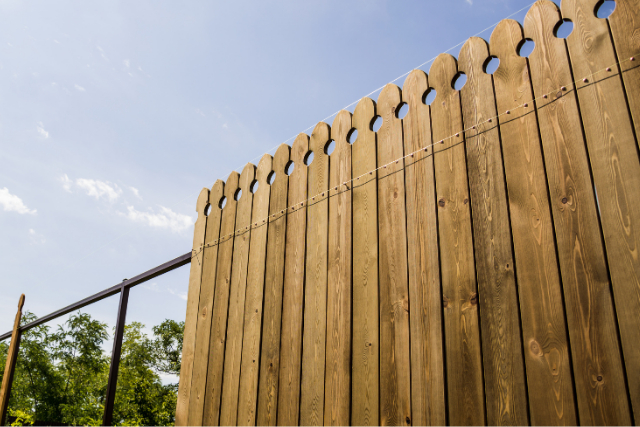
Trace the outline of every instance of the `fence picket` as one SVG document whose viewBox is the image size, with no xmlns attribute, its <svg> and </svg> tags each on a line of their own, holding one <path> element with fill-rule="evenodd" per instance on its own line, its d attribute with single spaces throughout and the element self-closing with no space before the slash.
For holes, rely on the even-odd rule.
<svg viewBox="0 0 640 427">
<path fill-rule="evenodd" d="M 412 421 L 414 425 L 446 425 L 446 415 L 442 323 L 442 301 L 438 247 L 437 215 L 433 158 L 433 147 L 405 159 L 405 174 L 408 248 L 409 285 L 410 297 L 411 379 Z M 432 144 L 430 108 L 422 100 L 429 87 L 427 74 L 420 70 L 414 70 L 407 78 L 403 87 L 403 98 L 409 109 L 403 120 L 404 153 L 412 153 Z"/>
<path fill-rule="evenodd" d="M 437 94 L 432 104 L 432 137 L 436 144 L 433 148 L 438 209 L 438 220 L 444 314 L 445 349 L 448 391 L 449 422 L 453 425 L 483 425 L 485 421 L 482 350 L 480 340 L 477 287 L 474 260 L 469 198 L 460 99 L 460 93 L 453 89 L 452 82 L 458 71 L 455 58 L 447 54 L 440 54 L 430 67 L 429 80 Z M 443 139 L 456 134 L 442 144 L 437 143 Z"/>
<path fill-rule="evenodd" d="M 353 264 L 353 327 L 351 419 L 351 425 L 379 425 L 379 327 L 378 250 L 377 179 L 377 172 L 368 173 L 377 168 L 376 143 L 376 134 L 371 128 L 371 123 L 376 115 L 376 103 L 369 98 L 363 98 L 356 106 L 352 119 L 353 126 L 358 132 L 357 138 L 352 145 L 352 173 L 354 177 L 361 177 L 352 184 L 353 222 Z"/>
</svg>

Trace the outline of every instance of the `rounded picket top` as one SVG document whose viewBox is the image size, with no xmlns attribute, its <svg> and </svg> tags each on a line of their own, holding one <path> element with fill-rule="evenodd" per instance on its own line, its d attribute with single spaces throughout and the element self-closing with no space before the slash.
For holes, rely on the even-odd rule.
<svg viewBox="0 0 640 427">
<path fill-rule="evenodd" d="M 336 116 L 332 124 L 331 130 L 332 134 L 332 138 L 335 142 L 336 146 L 334 152 L 338 152 L 346 146 L 350 145 L 347 139 L 353 127 L 352 124 L 352 115 L 349 111 L 345 110 L 341 110 Z"/>
<path fill-rule="evenodd" d="M 235 200 L 240 201 L 243 195 L 250 194 L 251 187 L 255 178 L 256 172 L 256 166 L 251 163 L 247 163 L 243 169 L 240 175 L 239 186 L 238 191 L 234 196 Z"/>
<path fill-rule="evenodd" d="M 205 212 L 206 208 L 209 203 L 209 194 L 210 192 L 208 188 L 203 188 L 199 194 L 196 205 L 196 211 L 198 214 L 198 219 L 206 216 Z"/>
<path fill-rule="evenodd" d="M 436 90 L 437 94 L 435 102 L 441 97 L 448 98 L 451 92 L 455 91 L 452 83 L 458 72 L 457 60 L 450 54 L 442 53 L 433 62 L 429 72 L 429 84 Z"/>
<path fill-rule="evenodd" d="M 382 90 L 378 98 L 377 105 L 377 113 L 382 117 L 385 123 L 387 120 L 401 120 L 396 117 L 395 111 L 402 102 L 402 91 L 396 84 L 388 83 Z M 382 126 L 387 125 L 383 122 Z"/>
<path fill-rule="evenodd" d="M 223 209 L 228 206 L 230 206 L 230 202 L 235 202 L 235 195 L 239 188 L 240 175 L 235 171 L 230 173 L 225 184 L 224 191 L 224 198 L 227 200 L 225 205 L 222 204 L 223 200 L 220 201 L 220 205 Z"/>
<path fill-rule="evenodd" d="M 485 65 L 490 57 L 488 42 L 482 38 L 478 37 L 470 37 L 464 44 L 461 49 L 458 60 L 458 70 L 469 76 L 473 76 L 473 72 L 485 71 Z"/>
<path fill-rule="evenodd" d="M 293 171 L 290 171 L 290 176 L 298 175 L 300 173 L 305 173 L 306 175 L 307 166 L 305 163 L 305 157 L 309 151 L 309 145 L 310 137 L 304 133 L 300 133 L 295 139 L 291 149 L 290 156 L 290 161 L 293 162 Z"/>
<path fill-rule="evenodd" d="M 331 135 L 331 127 L 327 123 L 323 122 L 319 122 L 315 127 L 311 135 L 309 143 L 309 150 L 314 153 L 314 160 L 309 166 L 313 164 L 318 162 L 319 157 L 327 156 L 324 150 L 325 144 L 330 141 Z"/>
<path fill-rule="evenodd" d="M 260 183 L 257 191 L 260 191 L 262 189 L 266 188 L 267 180 L 269 176 L 273 170 L 273 157 L 269 154 L 264 154 L 260 160 L 257 167 L 256 172 L 255 180 Z"/>
<path fill-rule="evenodd" d="M 272 185 L 279 181 L 288 175 L 286 172 L 287 165 L 290 163 L 291 148 L 288 144 L 282 143 L 278 148 L 273 158 L 273 170 L 275 174 L 275 181 Z"/>
<path fill-rule="evenodd" d="M 507 62 L 511 60 L 525 61 L 524 57 L 520 56 L 520 48 L 525 41 L 523 29 L 519 22 L 511 19 L 504 19 L 495 28 L 490 37 L 490 49 L 491 55 L 495 56 L 500 60 L 501 66 L 507 68 Z"/>
<path fill-rule="evenodd" d="M 213 184 L 213 185 L 210 191 L 209 202 L 211 209 L 216 209 L 220 210 L 222 209 L 221 205 L 221 201 L 224 196 L 225 182 L 219 179 Z M 207 215 L 211 215 L 210 213 Z"/>
<path fill-rule="evenodd" d="M 419 108 L 420 104 L 427 105 L 422 101 L 429 90 L 429 79 L 427 75 L 423 70 L 415 69 L 407 77 L 404 82 L 402 90 L 403 92 L 403 99 L 409 106 L 410 112 L 412 109 Z"/>
</svg>

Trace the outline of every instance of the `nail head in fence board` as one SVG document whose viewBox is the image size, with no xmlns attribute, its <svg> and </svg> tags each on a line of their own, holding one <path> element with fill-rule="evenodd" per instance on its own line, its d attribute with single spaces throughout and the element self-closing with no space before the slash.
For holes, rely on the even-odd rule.
<svg viewBox="0 0 640 427">
<path fill-rule="evenodd" d="M 617 0 L 615 9 L 608 19 L 612 34 L 618 61 L 621 62 L 620 67 L 629 105 L 630 111 L 634 124 L 637 142 L 640 144 L 640 109 L 640 68 L 637 61 L 630 61 L 629 58 L 640 55 L 640 4 L 640 0 Z M 636 408 L 635 413 L 638 419 L 638 409 Z"/>
<path fill-rule="evenodd" d="M 307 203 L 287 216 L 285 243 L 285 267 L 283 291 L 281 342 L 280 347 L 280 369 L 278 387 L 277 425 L 298 425 L 299 415 L 301 365 L 302 353 L 303 303 L 304 294 Z M 299 134 L 291 147 L 291 159 L 294 163 L 294 169 L 289 178 L 288 199 L 290 205 L 307 199 L 307 176 L 308 168 L 304 163 L 304 157 L 309 148 L 309 137 L 305 134 Z"/>
<path fill-rule="evenodd" d="M 481 331 L 485 379 L 488 424 L 528 424 L 524 363 L 518 306 L 518 296 L 514 271 L 504 173 L 502 163 L 499 134 L 496 125 L 483 123 L 489 118 L 497 115 L 491 75 L 486 74 L 483 69 L 484 63 L 489 54 L 487 42 L 481 38 L 473 37 L 464 44 L 461 50 L 458 65 L 460 70 L 468 76 L 467 81 L 461 92 L 464 127 L 468 128 L 475 125 L 476 129 L 467 132 L 465 145 L 467 154 L 472 207 L 476 267 L 480 300 Z M 541 395 L 552 391 L 543 389 Z M 539 379 L 531 378 L 534 384 Z"/>
<path fill-rule="evenodd" d="M 448 392 L 449 424 L 454 425 L 483 425 L 485 421 L 483 382 L 483 371 L 478 312 L 477 297 L 477 289 L 472 238 L 470 204 L 463 201 L 469 199 L 463 135 L 448 139 L 447 145 L 438 145 L 434 155 L 437 198 L 439 202 L 438 219 L 444 315 L 445 348 Z M 459 93 L 452 88 L 451 82 L 457 71 L 456 61 L 450 54 L 440 54 L 432 64 L 429 75 L 430 85 L 436 89 L 437 95 L 431 106 L 433 140 L 438 141 L 459 131 L 463 127 Z"/>
<path fill-rule="evenodd" d="M 367 173 L 377 168 L 376 145 L 376 133 L 370 129 L 370 123 L 376 115 L 376 103 L 369 98 L 362 98 L 356 107 L 351 121 L 358 132 L 357 140 L 352 144 L 352 175 L 356 177 L 368 174 L 358 182 L 353 184 L 353 243 L 353 286 L 353 325 L 352 392 L 351 425 L 379 425 L 379 323 L 378 260 L 377 177 Z"/>
<path fill-rule="evenodd" d="M 380 171 L 378 181 L 378 208 L 380 256 L 379 263 L 380 297 L 380 424 L 385 425 L 407 425 L 411 423 L 409 317 L 409 300 L 404 173 L 403 162 Z M 401 90 L 396 85 L 387 84 L 378 97 L 377 109 L 384 122 L 378 131 L 378 164 L 386 164 L 403 156 L 402 122 L 396 117 L 395 112 L 402 100 Z"/>
<path fill-rule="evenodd" d="M 219 424 L 224 360 L 230 287 L 232 268 L 234 234 L 238 203 L 233 197 L 238 188 L 240 176 L 237 172 L 232 172 L 226 182 L 224 192 L 226 199 L 226 204 L 222 210 L 222 216 L 220 238 L 218 245 L 218 267 L 216 273 L 216 280 L 210 340 L 209 358 L 206 387 L 203 425 L 210 425 L 214 426 Z"/>
<path fill-rule="evenodd" d="M 220 238 L 222 211 L 217 204 L 224 194 L 224 184 L 223 180 L 217 180 L 209 193 L 210 212 L 207 218 L 202 266 L 202 275 L 196 332 L 193 370 L 189 403 L 188 425 L 198 426 L 202 424 L 203 419 L 206 384 L 211 326 L 211 320 L 218 254 L 218 245 L 213 243 Z"/>
<path fill-rule="evenodd" d="M 637 319 L 640 308 L 640 258 L 637 253 L 640 246 L 640 163 L 621 81 L 616 66 L 611 73 L 602 73 L 590 77 L 590 83 L 579 82 L 577 94 L 600 208 L 606 249 L 611 273 L 622 346 L 624 352 L 632 405 L 636 416 L 640 418 L 640 348 L 640 330 Z M 590 409 L 592 414 L 580 414 L 581 423 L 630 424 L 628 400 L 623 398 L 625 386 L 622 376 L 623 368 L 613 327 L 609 328 L 607 322 L 591 333 L 601 335 L 602 351 L 601 357 L 592 361 L 590 375 L 591 381 L 584 384 L 585 390 L 593 390 L 589 397 L 597 403 Z M 562 16 L 574 22 L 574 31 L 566 38 L 575 78 L 587 76 L 616 62 L 606 20 L 597 19 L 594 14 L 595 0 L 564 0 L 561 5 Z M 612 318 L 608 291 L 601 302 L 607 311 L 606 320 Z M 595 380 L 600 375 L 604 381 Z"/>
<path fill-rule="evenodd" d="M 285 242 L 287 217 L 293 213 L 289 212 L 285 215 L 278 215 L 275 219 L 268 221 L 268 234 L 265 282 L 262 346 L 260 361 L 260 379 L 258 383 L 258 398 L 257 425 L 274 426 L 277 420 L 278 388 L 280 357 L 280 346 L 283 294 L 285 251 Z M 275 175 L 275 180 L 271 186 L 269 211 L 270 215 L 276 214 L 288 207 L 288 186 L 289 178 L 284 171 L 290 159 L 290 147 L 282 143 L 274 155 L 273 168 Z"/>
<path fill-rule="evenodd" d="M 308 206 L 307 217 L 307 241 L 303 344 L 300 413 L 300 425 L 323 425 L 326 336 L 327 292 L 328 198 L 320 196 Z M 322 122 L 316 125 L 310 139 L 309 148 L 315 155 L 308 169 L 308 191 L 310 197 L 327 191 L 329 187 L 329 158 L 323 149 L 330 138 L 330 126 Z"/>
<path fill-rule="evenodd" d="M 22 314 L 22 310 L 25 299 L 25 295 L 21 294 L 18 304 L 18 309 L 15 317 L 11 340 L 5 361 L 5 366 L 2 384 L 0 388 L 0 425 L 5 425 L 7 411 L 16 363 L 19 351 L 19 345 L 21 338 L 21 333 L 19 329 Z"/>
<path fill-rule="evenodd" d="M 205 208 L 209 201 L 209 189 L 203 188 L 198 197 L 196 206 L 197 218 L 194 228 L 194 234 L 192 250 L 193 257 L 191 262 L 187 302 L 187 310 L 184 333 L 181 368 L 175 421 L 177 425 L 188 425 L 191 385 L 192 380 L 194 356 L 196 341 L 196 332 L 203 262 L 203 255 L 202 248 L 204 244 L 207 219 L 204 213 Z"/>
<path fill-rule="evenodd" d="M 407 221 L 409 284 L 410 297 L 411 375 L 412 423 L 416 425 L 446 425 L 446 416 L 442 324 L 442 298 L 439 266 L 435 184 L 432 149 L 431 151 L 416 154 L 414 158 L 406 159 L 405 174 Z M 408 105 L 409 111 L 402 121 L 404 134 L 404 153 L 412 153 L 432 144 L 430 107 L 422 102 L 423 95 L 429 87 L 427 74 L 420 70 L 414 70 L 407 78 L 403 86 L 403 99 Z"/>
<path fill-rule="evenodd" d="M 329 158 L 329 178 L 330 188 L 338 188 L 338 191 L 332 190 L 329 200 L 328 275 L 326 360 L 325 369 L 325 392 L 324 425 L 346 425 L 350 424 L 351 359 L 352 249 L 352 192 L 342 184 L 351 180 L 351 146 L 347 141 L 348 134 L 352 127 L 351 113 L 343 109 L 336 115 L 331 128 L 332 138 L 335 142 L 335 148 Z"/>
<path fill-rule="evenodd" d="M 244 328 L 238 404 L 238 425 L 256 425 L 257 397 L 260 360 L 260 350 L 262 323 L 265 271 L 267 252 L 267 234 L 268 228 L 266 224 L 253 227 L 251 231 L 251 237 L 247 281 L 244 315 Z M 259 162 L 256 173 L 258 187 L 253 196 L 252 223 L 269 215 L 270 186 L 267 179 L 273 168 L 273 159 L 269 154 L 265 154 Z"/>
<path fill-rule="evenodd" d="M 236 220 L 232 267 L 229 300 L 229 311 L 227 323 L 227 336 L 224 361 L 224 367 L 222 389 L 222 401 L 220 409 L 220 425 L 236 425 L 237 421 L 238 398 L 243 338 L 243 331 L 245 300 L 246 293 L 250 243 L 252 231 L 246 228 L 251 224 L 253 195 L 250 190 L 252 182 L 255 178 L 256 168 L 253 164 L 248 163 L 241 172 L 239 185 L 242 192 L 238 204 Z"/>
</svg>

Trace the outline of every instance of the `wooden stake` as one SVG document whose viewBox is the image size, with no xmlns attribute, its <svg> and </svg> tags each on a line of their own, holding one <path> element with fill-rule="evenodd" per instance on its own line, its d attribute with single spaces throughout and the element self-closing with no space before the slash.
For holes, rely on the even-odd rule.
<svg viewBox="0 0 640 427">
<path fill-rule="evenodd" d="M 17 359 L 21 334 L 19 327 L 22 313 L 22 309 L 25 300 L 25 296 L 23 293 L 20 297 L 18 305 L 18 310 L 15 318 L 11 341 L 7 356 L 2 384 L 0 390 L 0 425 L 5 425 L 5 421 L 13 378 L 13 376 Z"/>
</svg>

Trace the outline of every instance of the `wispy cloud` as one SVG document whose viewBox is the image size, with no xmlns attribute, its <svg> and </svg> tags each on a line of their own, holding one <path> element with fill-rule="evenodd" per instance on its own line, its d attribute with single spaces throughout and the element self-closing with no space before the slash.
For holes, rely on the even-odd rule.
<svg viewBox="0 0 640 427">
<path fill-rule="evenodd" d="M 158 286 L 158 284 L 156 283 L 146 283 L 142 285 L 143 288 L 156 292 L 167 292 L 178 297 L 179 298 L 185 300 L 187 300 L 187 293 L 185 292 L 178 292 L 166 286 L 162 287 Z"/>
<path fill-rule="evenodd" d="M 16 212 L 20 214 L 28 214 L 35 215 L 37 211 L 36 209 L 29 209 L 19 197 L 10 193 L 8 189 L 5 187 L 0 190 L 0 205 L 2 205 L 5 211 L 12 211 Z"/>
<path fill-rule="evenodd" d="M 473 0 L 465 0 L 469 5 L 473 5 Z"/>
<path fill-rule="evenodd" d="M 38 133 L 45 139 L 48 139 L 49 137 L 49 132 L 44 129 L 43 124 L 42 122 L 39 122 L 37 128 Z"/>
<path fill-rule="evenodd" d="M 97 180 L 87 179 L 80 178 L 76 180 L 75 184 L 89 195 L 98 199 L 105 198 L 112 202 L 118 199 L 122 192 L 122 191 L 117 185 L 109 182 L 105 182 Z"/>
<path fill-rule="evenodd" d="M 130 186 L 129 188 L 134 195 L 139 199 L 142 200 L 142 198 L 139 194 L 139 190 L 137 188 Z"/>
<path fill-rule="evenodd" d="M 59 181 L 61 181 L 64 190 L 71 193 L 71 188 L 73 184 L 73 181 L 69 179 L 69 177 L 65 174 L 59 178 Z"/>
<path fill-rule="evenodd" d="M 86 91 L 85 88 L 77 84 L 74 85 L 75 89 L 81 92 L 85 92 Z"/>
<path fill-rule="evenodd" d="M 125 59 L 124 61 L 123 59 L 123 63 L 127 69 L 130 67 L 130 61 L 129 59 Z"/>
<path fill-rule="evenodd" d="M 38 233 L 33 229 L 29 229 L 28 233 L 32 244 L 42 244 L 46 243 L 46 240 L 43 235 L 42 235 Z"/>
<path fill-rule="evenodd" d="M 168 229 L 174 232 L 180 232 L 189 228 L 194 222 L 193 218 L 189 216 L 173 212 L 171 209 L 161 206 L 159 213 L 149 212 L 144 212 L 136 210 L 133 206 L 127 206 L 127 214 L 122 213 L 120 214 L 135 222 L 143 223 L 151 227 L 158 228 Z"/>
</svg>

